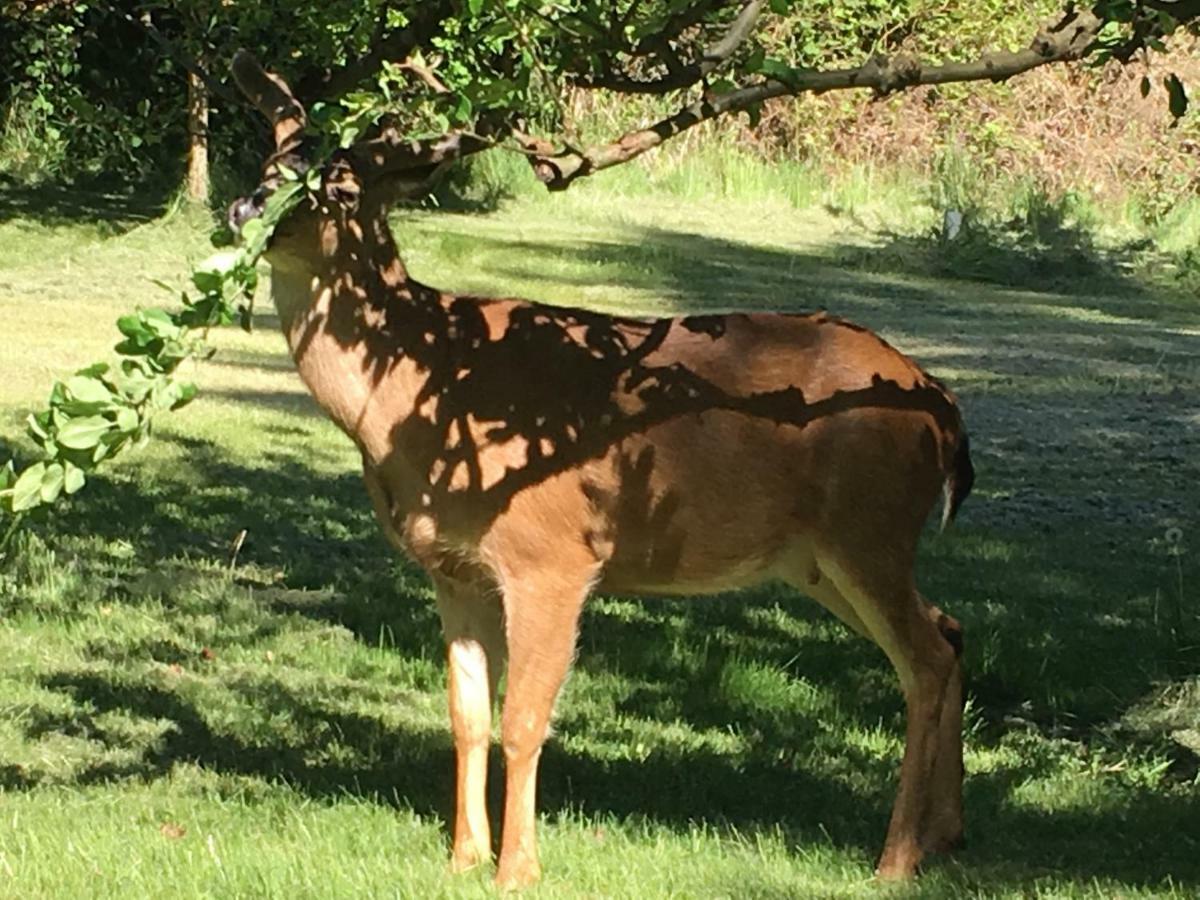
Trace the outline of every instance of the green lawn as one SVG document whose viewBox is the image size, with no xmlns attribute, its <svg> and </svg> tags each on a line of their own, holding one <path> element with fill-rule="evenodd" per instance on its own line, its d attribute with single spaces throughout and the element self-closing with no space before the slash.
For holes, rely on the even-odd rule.
<svg viewBox="0 0 1200 900">
<path fill-rule="evenodd" d="M 1200 501 L 1200 303 L 1137 281 L 1110 254 L 1072 252 L 1070 275 L 1000 248 L 956 279 L 937 278 L 937 241 L 868 232 L 856 215 L 776 204 L 611 198 L 596 188 L 523 201 L 486 215 L 399 213 L 396 232 L 417 277 L 447 287 L 626 311 L 825 307 L 877 329 L 947 380 L 962 398 L 978 471 L 977 489 L 948 534 L 928 537 L 919 574 L 924 591 L 966 625 L 968 849 L 952 860 L 932 860 L 916 887 L 883 888 L 870 880 L 893 795 L 902 734 L 902 703 L 884 658 L 809 602 L 778 588 L 700 600 L 593 600 L 542 768 L 544 883 L 530 897 L 1063 896 L 1196 895 L 1200 890 L 1200 623 L 1195 525 Z M 201 398 L 165 423 L 149 449 L 124 459 L 53 516 L 36 521 L 0 575 L 0 897 L 490 896 L 490 872 L 453 876 L 446 870 L 453 773 L 437 622 L 425 578 L 383 546 L 358 479 L 356 453 L 306 398 L 266 309 L 255 334 L 215 333 L 219 356 L 195 368 Z M 118 313 L 166 297 L 149 279 L 177 280 L 207 250 L 202 226 L 183 214 L 159 220 L 133 202 L 64 196 L 42 206 L 25 196 L 0 203 L 1 437 L 27 452 L 22 423 L 56 378 L 107 354 Z"/>
</svg>

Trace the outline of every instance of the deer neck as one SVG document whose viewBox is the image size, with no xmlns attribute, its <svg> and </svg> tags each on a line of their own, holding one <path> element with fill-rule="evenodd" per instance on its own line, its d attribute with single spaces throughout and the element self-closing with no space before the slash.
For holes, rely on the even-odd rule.
<svg viewBox="0 0 1200 900">
<path fill-rule="evenodd" d="M 366 299 L 371 293 L 403 291 L 409 281 L 407 271 L 399 255 L 384 212 L 376 209 L 371 215 L 348 216 L 340 220 L 326 218 L 305 229 L 300 235 L 288 236 L 278 241 L 268 251 L 266 257 L 272 268 L 272 297 L 284 332 L 294 353 L 293 333 L 298 323 L 310 318 L 323 289 L 331 289 L 340 294 L 360 294 Z"/>
<path fill-rule="evenodd" d="M 403 406 L 411 407 L 420 388 L 408 370 L 404 320 L 417 317 L 405 315 L 406 307 L 418 302 L 383 215 L 322 225 L 318 248 L 300 252 L 285 246 L 268 258 L 272 265 L 272 297 L 297 370 L 317 403 L 371 457 L 386 455 L 391 441 L 387 429 L 405 416 Z"/>
</svg>

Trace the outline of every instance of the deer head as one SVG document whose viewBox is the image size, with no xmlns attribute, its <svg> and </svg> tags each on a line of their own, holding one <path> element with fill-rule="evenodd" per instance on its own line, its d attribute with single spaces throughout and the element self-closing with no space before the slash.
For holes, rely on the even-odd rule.
<svg viewBox="0 0 1200 900">
<path fill-rule="evenodd" d="M 387 208 L 397 201 L 425 197 L 457 159 L 490 148 L 490 143 L 473 135 L 454 133 L 430 140 L 406 140 L 393 128 L 385 127 L 377 134 L 333 154 L 323 166 L 319 189 L 307 199 L 306 208 L 292 215 L 276 235 L 267 255 L 272 264 L 312 265 L 316 260 L 347 260 L 346 241 L 371 240 L 390 244 L 390 234 L 385 240 Z M 240 49 L 233 58 L 232 73 L 242 92 L 271 123 L 275 148 L 264 165 L 262 182 L 252 194 L 234 201 L 228 212 L 229 225 L 237 233 L 246 222 L 262 213 L 266 199 L 282 184 L 285 170 L 303 175 L 312 168 L 314 143 L 305 133 L 307 122 L 305 110 L 281 77 L 265 71 L 251 53 Z"/>
</svg>

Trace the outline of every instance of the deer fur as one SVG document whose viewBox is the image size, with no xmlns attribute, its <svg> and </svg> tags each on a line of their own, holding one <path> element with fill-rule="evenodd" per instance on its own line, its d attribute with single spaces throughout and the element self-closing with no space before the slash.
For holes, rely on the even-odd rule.
<svg viewBox="0 0 1200 900">
<path fill-rule="evenodd" d="M 973 478 L 962 420 L 954 396 L 907 357 L 865 329 L 825 314 L 732 313 L 652 320 L 618 317 L 509 299 L 458 296 L 423 285 L 407 273 L 387 222 L 387 185 L 352 151 L 327 167 L 322 192 L 282 223 L 268 252 L 274 301 L 298 372 L 316 401 L 360 449 L 368 494 L 387 539 L 430 573 L 447 643 L 450 715 L 457 755 L 457 796 L 452 861 L 459 870 L 491 860 L 492 842 L 484 798 L 496 687 L 508 663 L 500 735 L 506 766 L 506 799 L 497 880 L 508 887 L 529 884 L 540 875 L 534 828 L 537 766 L 554 704 L 573 659 L 581 609 L 593 590 L 632 594 L 705 594 L 779 579 L 810 596 L 884 651 L 898 673 L 909 718 L 900 784 L 878 872 L 883 877 L 911 877 L 926 852 L 948 850 L 962 838 L 961 627 L 918 594 L 912 575 L 920 531 L 941 496 L 947 522 L 969 490 Z"/>
</svg>

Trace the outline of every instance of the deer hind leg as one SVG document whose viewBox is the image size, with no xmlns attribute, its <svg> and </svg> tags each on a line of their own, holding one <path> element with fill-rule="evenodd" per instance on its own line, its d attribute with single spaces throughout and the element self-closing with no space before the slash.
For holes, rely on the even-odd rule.
<svg viewBox="0 0 1200 900">
<path fill-rule="evenodd" d="M 957 653 L 937 625 L 938 612 L 923 600 L 911 583 L 911 565 L 889 565 L 883 553 L 858 566 L 840 565 L 838 561 L 822 559 L 821 568 L 871 637 L 885 652 L 899 676 L 907 709 L 906 746 L 901 766 L 899 787 L 877 873 L 882 879 L 913 877 L 928 846 L 926 826 L 931 808 L 939 808 L 945 803 L 934 803 L 934 793 L 948 793 L 947 783 L 956 772 L 961 779 L 961 750 L 956 764 L 950 743 L 960 743 L 961 735 L 949 736 L 948 728 L 961 728 L 961 715 L 942 716 L 947 700 L 953 705 L 962 692 Z M 939 766 L 944 745 L 949 756 Z"/>
<path fill-rule="evenodd" d="M 502 843 L 496 881 L 503 888 L 521 887 L 537 881 L 540 875 L 536 838 L 536 804 L 537 768 L 555 702 L 574 657 L 580 611 L 596 572 L 593 564 L 571 574 L 539 574 L 505 586 L 506 631 L 510 658 L 502 721 L 502 741 L 506 765 L 506 790 Z"/>
<path fill-rule="evenodd" d="M 961 661 L 963 646 L 962 628 L 957 620 L 928 604 L 928 611 L 943 638 L 955 653 L 955 660 L 944 696 L 938 730 L 938 749 L 933 772 L 933 787 L 922 843 L 927 852 L 939 853 L 951 851 L 962 846 L 964 833 L 962 795 L 964 773 L 962 731 L 963 707 L 963 675 Z"/>
<path fill-rule="evenodd" d="M 498 598 L 486 591 L 436 578 L 437 601 L 447 647 L 450 716 L 456 751 L 456 803 L 451 867 L 456 871 L 465 871 L 491 859 L 491 840 L 486 801 L 487 770 L 491 736 L 493 703 L 504 661 L 505 648 L 501 605 Z"/>
<path fill-rule="evenodd" d="M 815 578 L 810 574 L 816 571 L 811 565 L 805 567 L 805 574 L 800 577 L 786 577 L 787 582 L 799 591 L 812 598 L 858 635 L 873 641 L 873 637 L 850 603 L 827 577 L 821 577 L 818 572 Z"/>
</svg>

